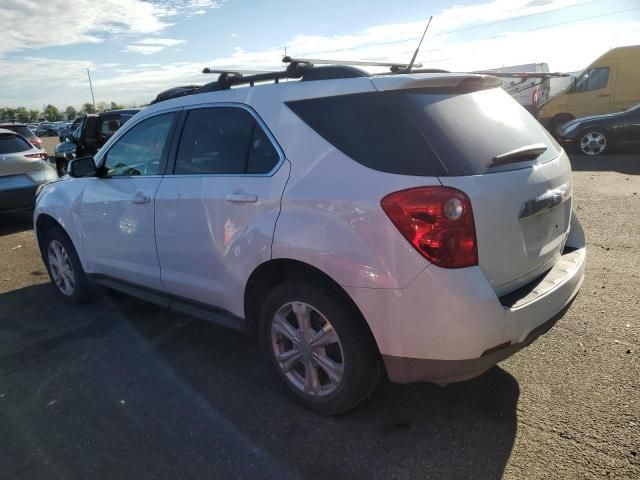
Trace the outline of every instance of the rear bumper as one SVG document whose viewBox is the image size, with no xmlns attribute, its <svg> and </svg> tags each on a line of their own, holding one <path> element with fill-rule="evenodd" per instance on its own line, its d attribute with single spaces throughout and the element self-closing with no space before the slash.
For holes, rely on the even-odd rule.
<svg viewBox="0 0 640 480">
<path fill-rule="evenodd" d="M 580 225 L 575 217 L 572 223 L 572 236 L 578 239 L 565 253 L 552 269 L 528 285 L 499 299 L 478 267 L 453 270 L 429 266 L 408 286 L 402 290 L 346 289 L 361 310 L 370 326 L 384 360 L 390 380 L 400 383 L 424 381 L 446 383 L 468 379 L 480 374 L 532 342 L 555 324 L 576 296 L 582 284 L 586 259 L 586 250 Z"/>
<path fill-rule="evenodd" d="M 6 190 L 0 190 L 0 212 L 7 212 L 21 210 L 25 210 L 33 208 L 35 204 L 35 197 L 37 186 L 29 186 L 31 187 L 17 188 Z"/>
</svg>

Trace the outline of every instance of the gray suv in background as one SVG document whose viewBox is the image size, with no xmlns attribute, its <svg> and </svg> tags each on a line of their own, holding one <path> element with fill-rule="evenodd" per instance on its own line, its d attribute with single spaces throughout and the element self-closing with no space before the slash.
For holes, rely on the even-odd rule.
<svg viewBox="0 0 640 480">
<path fill-rule="evenodd" d="M 34 208 L 36 190 L 39 186 L 57 179 L 58 177 L 54 167 L 47 162 L 47 154 L 34 146 L 20 135 L 10 130 L 0 128 L 0 213 Z"/>
</svg>

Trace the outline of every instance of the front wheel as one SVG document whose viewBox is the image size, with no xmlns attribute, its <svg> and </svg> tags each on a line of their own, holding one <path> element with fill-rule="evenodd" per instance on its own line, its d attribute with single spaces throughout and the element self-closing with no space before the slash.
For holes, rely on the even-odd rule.
<svg viewBox="0 0 640 480">
<path fill-rule="evenodd" d="M 605 132 L 599 129 L 587 129 L 580 134 L 578 146 L 581 152 L 586 155 L 592 156 L 604 153 L 608 147 L 608 138 Z"/>
<path fill-rule="evenodd" d="M 90 299 L 90 286 L 74 247 L 68 236 L 59 228 L 53 228 L 46 233 L 44 242 L 43 257 L 50 278 L 56 289 L 63 299 L 72 303 L 84 303 Z"/>
<path fill-rule="evenodd" d="M 374 390 L 382 375 L 381 360 L 372 336 L 353 307 L 325 288 L 297 283 L 285 283 L 276 287 L 268 296 L 261 311 L 260 337 L 263 349 L 278 376 L 292 396 L 306 407 L 319 413 L 330 415 L 342 413 L 356 406 Z"/>
</svg>

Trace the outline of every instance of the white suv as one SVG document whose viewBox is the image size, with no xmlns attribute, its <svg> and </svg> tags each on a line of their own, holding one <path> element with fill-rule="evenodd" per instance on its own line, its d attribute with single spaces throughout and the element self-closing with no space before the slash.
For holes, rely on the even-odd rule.
<svg viewBox="0 0 640 480">
<path fill-rule="evenodd" d="M 257 334 L 266 353 L 288 390 L 307 407 L 326 414 L 344 412 L 368 396 L 385 373 L 394 382 L 428 381 L 444 384 L 476 376 L 547 332 L 580 290 L 585 264 L 585 239 L 571 206 L 572 182 L 569 158 L 540 124 L 500 88 L 501 81 L 487 76 L 438 73 L 371 76 L 352 68 L 303 66 L 300 81 L 231 88 L 266 77 L 224 77 L 197 90 L 180 90 L 177 97 L 159 101 L 134 116 L 94 157 L 74 160 L 66 177 L 40 190 L 35 211 L 36 236 L 50 277 L 64 298 L 76 302 L 88 300 L 93 282 L 146 299 L 178 312 Z"/>
</svg>

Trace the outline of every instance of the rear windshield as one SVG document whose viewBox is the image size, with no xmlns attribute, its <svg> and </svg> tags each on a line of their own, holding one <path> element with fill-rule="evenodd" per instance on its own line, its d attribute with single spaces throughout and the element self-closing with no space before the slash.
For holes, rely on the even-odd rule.
<svg viewBox="0 0 640 480">
<path fill-rule="evenodd" d="M 559 152 L 557 145 L 538 122 L 522 107 L 500 88 L 460 94 L 430 89 L 419 89 L 385 92 L 371 92 L 289 102 L 287 104 L 296 114 L 327 141 L 359 163 L 376 170 L 399 174 L 425 176 L 451 176 L 483 174 L 490 168 L 494 157 L 525 146 L 542 143 L 548 147 L 538 160 L 543 162 L 553 159 Z"/>
<path fill-rule="evenodd" d="M 28 139 L 31 138 L 35 137 L 34 133 L 26 126 L 15 126 L 11 125 L 1 127 L 15 132 L 24 137 Z"/>
<path fill-rule="evenodd" d="M 33 148 L 29 143 L 19 136 L 6 134 L 2 135 L 0 133 L 0 154 L 8 154 L 27 151 Z"/>
</svg>

